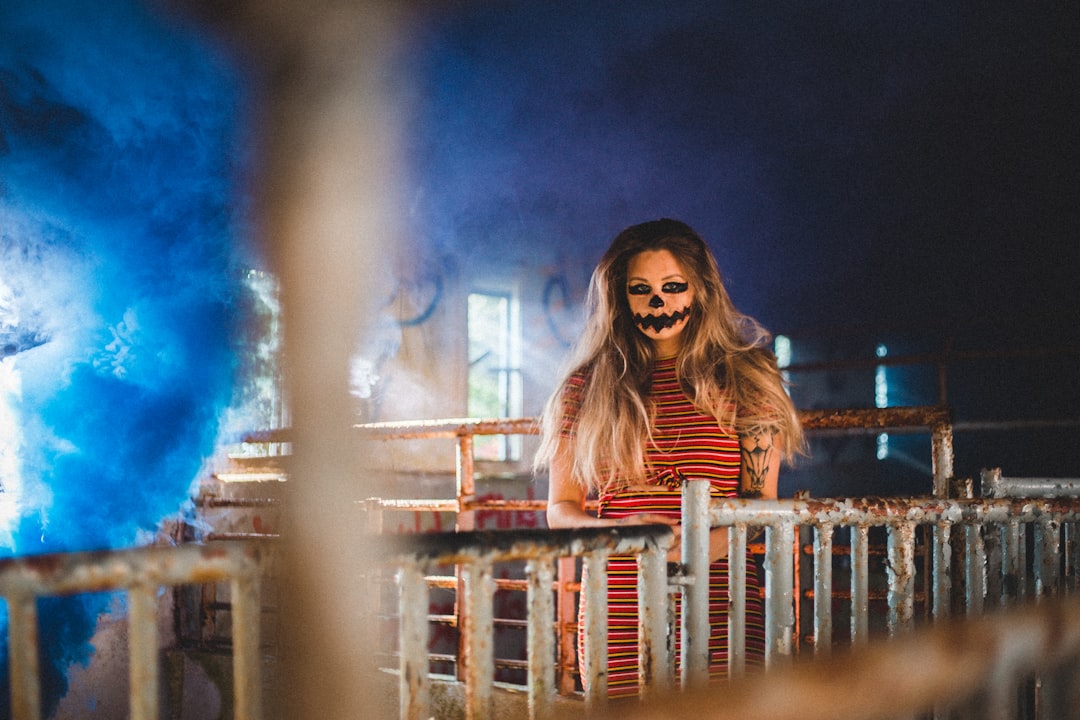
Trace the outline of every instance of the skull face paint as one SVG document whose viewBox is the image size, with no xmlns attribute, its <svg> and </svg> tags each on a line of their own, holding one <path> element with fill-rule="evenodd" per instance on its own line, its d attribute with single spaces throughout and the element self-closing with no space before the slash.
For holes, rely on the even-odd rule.
<svg viewBox="0 0 1080 720">
<path fill-rule="evenodd" d="M 694 297 L 693 291 L 679 263 L 669 250 L 650 250 L 639 253 L 630 259 L 627 270 L 627 300 L 634 321 L 640 331 L 653 341 L 661 357 L 676 354 L 681 344 L 680 336 L 690 315 Z"/>
</svg>

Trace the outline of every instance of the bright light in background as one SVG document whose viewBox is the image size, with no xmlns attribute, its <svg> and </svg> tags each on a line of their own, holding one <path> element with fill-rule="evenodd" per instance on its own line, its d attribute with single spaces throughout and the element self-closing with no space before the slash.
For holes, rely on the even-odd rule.
<svg viewBox="0 0 1080 720">
<path fill-rule="evenodd" d="M 518 417 L 522 411 L 522 398 L 520 356 L 520 311 L 518 301 L 513 293 L 495 293 L 473 292 L 468 295 L 468 341 L 469 349 L 468 412 L 469 416 L 488 419 L 495 418 Z M 476 437 L 475 452 L 477 459 L 499 461 L 518 460 L 521 452 L 520 435 Z"/>
<path fill-rule="evenodd" d="M 875 408 L 888 408 L 888 382 L 886 368 L 883 364 L 876 367 L 874 392 Z M 887 433 L 880 433 L 877 437 L 876 457 L 880 460 L 886 459 L 889 454 L 889 437 Z M 878 344 L 876 351 L 877 357 L 882 358 L 887 357 L 888 351 L 885 344 Z"/>
<path fill-rule="evenodd" d="M 792 357 L 792 348 L 790 338 L 784 335 L 777 335 L 774 340 L 774 352 L 776 356 L 778 366 L 782 371 L 782 376 L 786 382 L 790 379 L 789 373 L 782 370 L 791 365 Z"/>
</svg>

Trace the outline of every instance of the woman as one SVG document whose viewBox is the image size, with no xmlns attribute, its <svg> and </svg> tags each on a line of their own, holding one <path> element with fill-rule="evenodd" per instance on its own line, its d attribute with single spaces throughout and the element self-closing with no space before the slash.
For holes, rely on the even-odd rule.
<svg viewBox="0 0 1080 720">
<path fill-rule="evenodd" d="M 754 320 L 736 311 L 721 281 L 715 260 L 703 240 L 685 223 L 664 219 L 631 226 L 617 236 L 593 273 L 588 293 L 589 320 L 572 356 L 569 371 L 546 406 L 536 468 L 549 471 L 548 524 L 554 528 L 666 523 L 674 528 L 677 541 L 668 561 L 679 561 L 678 547 L 682 478 L 708 478 L 712 497 L 776 497 L 779 462 L 802 450 L 803 432 L 768 345 L 770 337 Z M 636 561 L 623 557 L 609 560 L 608 688 L 610 696 L 635 695 L 638 687 Z M 710 532 L 710 676 L 723 677 L 727 669 L 727 527 Z M 747 563 L 747 666 L 761 665 L 765 646 L 757 568 Z M 585 501 L 591 495 L 598 499 L 597 515 L 586 512 Z M 579 631 L 579 659 L 584 645 Z"/>
</svg>

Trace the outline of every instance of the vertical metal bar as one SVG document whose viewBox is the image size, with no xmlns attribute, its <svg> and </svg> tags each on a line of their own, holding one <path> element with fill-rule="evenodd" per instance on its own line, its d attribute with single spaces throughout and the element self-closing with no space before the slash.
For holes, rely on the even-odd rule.
<svg viewBox="0 0 1080 720">
<path fill-rule="evenodd" d="M 475 470 L 474 447 L 474 436 L 470 434 L 459 435 L 456 450 L 456 487 L 457 497 L 460 502 L 463 497 L 470 497 L 475 495 L 475 483 L 474 478 Z"/>
<path fill-rule="evenodd" d="M 814 653 L 818 656 L 826 656 L 831 653 L 832 637 L 832 601 L 833 579 L 832 556 L 834 527 L 829 522 L 814 528 Z"/>
<path fill-rule="evenodd" d="M 951 615 L 952 589 L 950 567 L 952 558 L 951 537 L 952 524 L 948 523 L 939 523 L 933 527 L 933 619 L 940 622 Z"/>
<path fill-rule="evenodd" d="M 9 595 L 7 600 L 9 619 L 9 679 L 11 691 L 11 709 L 14 720 L 41 720 L 41 701 L 38 641 L 38 619 L 36 599 L 33 595 Z"/>
<path fill-rule="evenodd" d="M 411 563 L 400 568 L 398 572 L 399 588 L 400 641 L 399 674 L 399 705 L 401 720 L 427 720 L 430 716 L 430 694 L 428 649 L 429 627 L 429 592 L 422 568 Z"/>
<path fill-rule="evenodd" d="M 563 557 L 558 560 L 557 610 L 558 644 L 558 659 L 556 679 L 560 695 L 570 695 L 576 690 L 573 671 L 576 666 L 576 642 L 578 622 L 575 611 L 576 605 L 576 592 L 569 587 L 576 580 L 577 562 L 576 557 Z"/>
<path fill-rule="evenodd" d="M 1020 563 L 1021 545 L 1023 538 L 1022 527 L 1019 521 L 1015 519 L 1010 519 L 1003 525 L 1003 542 L 1002 593 L 1001 604 L 1006 606 L 1015 603 L 1021 595 L 1021 576 Z"/>
<path fill-rule="evenodd" d="M 982 536 L 982 523 L 973 523 L 965 527 L 965 556 L 966 606 L 968 615 L 977 615 L 982 614 L 984 607 L 984 599 L 986 590 L 985 569 L 985 548 Z"/>
<path fill-rule="evenodd" d="M 1053 595 L 1057 592 L 1059 576 L 1058 567 L 1060 560 L 1060 546 L 1059 523 L 1051 518 L 1040 518 L 1035 525 L 1036 538 L 1035 549 L 1036 555 L 1034 565 L 1036 574 L 1035 581 L 1036 598 Z"/>
<path fill-rule="evenodd" d="M 868 525 L 856 525 L 851 528 L 851 639 L 853 645 L 865 643 L 869 638 L 868 614 L 869 606 L 868 578 L 869 574 L 868 547 Z"/>
<path fill-rule="evenodd" d="M 1028 546 L 1027 548 L 1028 524 L 1020 524 L 1019 541 L 1017 546 L 1018 556 L 1018 598 L 1022 601 L 1026 599 L 1028 594 Z"/>
<path fill-rule="evenodd" d="M 997 523 L 987 523 L 983 535 L 983 540 L 985 552 L 985 593 L 987 602 L 993 606 L 1001 606 L 1003 594 L 1002 583 L 1003 549 L 1002 545 L 1003 527 Z"/>
<path fill-rule="evenodd" d="M 469 619 L 464 644 L 466 649 L 465 664 L 465 707 L 467 720 L 483 720 L 492 717 L 492 708 L 494 673 L 494 647 L 493 598 L 494 588 L 492 562 L 479 560 L 464 566 L 465 594 L 464 612 Z"/>
<path fill-rule="evenodd" d="M 914 550 L 914 523 L 903 522 L 889 525 L 887 529 L 887 545 L 888 561 L 887 565 L 888 587 L 888 627 L 890 634 L 911 630 L 913 625 L 914 611 L 914 579 L 915 573 Z"/>
<path fill-rule="evenodd" d="M 466 509 L 466 498 L 475 497 L 475 477 L 474 436 L 470 434 L 458 436 L 455 453 L 457 512 L 455 518 L 455 530 L 458 532 L 475 531 L 475 511 Z M 456 675 L 459 681 L 464 681 L 466 669 L 462 664 L 462 659 L 468 657 L 468 650 L 465 644 L 465 639 L 469 632 L 470 617 L 463 612 L 463 599 L 466 593 L 461 566 L 455 566 L 456 587 L 454 610 L 456 623 L 459 633 Z"/>
<path fill-rule="evenodd" d="M 954 475 L 952 423 L 938 423 L 931 428 L 932 451 L 933 490 L 935 498 L 948 498 L 948 482 Z"/>
<path fill-rule="evenodd" d="M 710 561 L 709 554 L 709 482 L 702 479 L 688 479 L 683 486 L 682 497 L 682 560 L 690 579 L 683 595 L 681 626 L 681 677 L 683 689 L 695 689 L 707 686 L 709 674 L 709 639 L 710 635 L 709 608 Z"/>
<path fill-rule="evenodd" d="M 584 599 L 586 606 L 584 640 L 584 659 L 585 667 L 581 669 L 585 697 L 586 713 L 590 714 L 606 706 L 608 691 L 608 621 L 607 566 L 609 553 L 606 549 L 585 554 L 583 563 Z"/>
<path fill-rule="evenodd" d="M 261 720 L 263 713 L 262 698 L 261 617 L 261 579 L 257 567 L 251 567 L 231 581 L 232 612 L 234 691 L 235 699 L 234 720 Z"/>
<path fill-rule="evenodd" d="M 554 575 L 553 560 L 549 557 L 530 559 L 526 565 L 528 587 L 527 596 L 528 609 L 527 620 L 528 707 L 530 720 L 539 720 L 551 717 L 554 709 L 555 682 L 554 611 L 553 588 Z"/>
<path fill-rule="evenodd" d="M 766 650 L 765 659 L 766 667 L 774 667 L 780 659 L 791 655 L 791 644 L 794 621 L 793 598 L 793 558 L 795 522 L 791 519 L 783 519 L 776 525 L 769 526 L 766 536 Z"/>
<path fill-rule="evenodd" d="M 666 563 L 666 551 L 651 544 L 638 558 L 639 638 L 639 694 L 644 701 L 671 691 L 673 683 L 673 669 L 667 643 L 668 627 Z"/>
<path fill-rule="evenodd" d="M 131 720 L 158 720 L 159 676 L 156 586 L 139 584 L 129 589 L 129 604 L 130 706 Z"/>
<path fill-rule="evenodd" d="M 1062 522 L 1062 532 L 1064 536 L 1065 576 L 1063 587 L 1067 593 L 1077 588 L 1077 569 L 1080 562 L 1080 549 L 1077 545 L 1077 522 Z"/>
<path fill-rule="evenodd" d="M 745 673 L 746 649 L 747 541 L 747 527 L 745 523 L 738 523 L 729 529 L 729 544 L 728 563 L 729 569 L 728 588 L 729 596 L 728 619 L 728 674 L 731 679 L 742 677 Z"/>
</svg>

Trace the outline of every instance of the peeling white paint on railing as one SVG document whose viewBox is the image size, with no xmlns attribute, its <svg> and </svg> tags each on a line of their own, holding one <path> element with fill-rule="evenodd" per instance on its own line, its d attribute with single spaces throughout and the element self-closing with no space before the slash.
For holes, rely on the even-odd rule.
<svg viewBox="0 0 1080 720">
<path fill-rule="evenodd" d="M 260 638 L 261 595 L 260 588 L 261 554 L 256 544 L 212 543 L 177 547 L 153 547 L 111 551 L 64 553 L 0 560 L 0 594 L 7 602 L 9 613 L 9 639 L 11 710 L 14 720 L 41 720 L 37 598 L 103 591 L 127 591 L 129 597 L 130 717 L 134 720 L 156 720 L 160 717 L 157 615 L 157 593 L 162 587 L 215 582 L 231 582 L 233 629 L 234 713 L 235 720 L 260 720 L 262 716 Z"/>
<path fill-rule="evenodd" d="M 745 548 L 748 528 L 766 528 L 765 587 L 767 666 L 774 669 L 792 654 L 794 587 L 792 559 L 797 526 L 814 528 L 815 581 L 814 644 L 817 654 L 828 655 L 832 639 L 832 560 L 834 535 L 838 528 L 849 529 L 852 576 L 851 629 L 853 644 L 864 645 L 869 635 L 869 530 L 881 526 L 887 535 L 887 625 L 890 635 L 907 634 L 915 625 L 916 529 L 923 526 L 934 543 L 929 569 L 934 621 L 949 617 L 953 528 L 962 528 L 966 615 L 981 614 L 989 587 L 1000 587 L 1001 596 L 989 598 L 994 605 L 1017 599 L 1028 580 L 1020 571 L 1025 525 L 1033 525 L 1037 558 L 1032 569 L 1034 592 L 1040 596 L 1055 594 L 1067 583 L 1058 568 L 1061 560 L 1059 529 L 1080 516 L 1080 503 L 1067 500 L 947 500 L 938 498 L 814 500 L 708 499 L 706 482 L 688 481 L 684 489 L 683 571 L 671 581 L 683 595 L 682 688 L 700 687 L 691 667 L 693 649 L 708 645 L 708 605 L 694 604 L 693 595 L 708 567 L 708 527 L 730 527 L 730 676 L 739 678 L 745 671 Z M 590 529 L 555 531 L 514 531 L 412 536 L 401 541 L 405 566 L 418 562 L 420 567 L 457 563 L 466 568 L 466 590 L 486 585 L 493 561 L 528 558 L 530 597 L 529 636 L 537 648 L 529 653 L 530 717 L 546 717 L 552 706 L 554 662 L 550 601 L 551 575 L 538 576 L 539 563 L 548 568 L 559 557 L 584 557 L 586 606 L 584 683 L 586 714 L 601 713 L 606 706 L 606 558 L 612 553 L 643 552 L 640 594 L 646 608 L 640 613 L 642 696 L 646 699 L 671 688 L 670 613 L 662 607 L 667 601 L 663 559 L 670 536 L 647 541 L 644 533 L 666 531 L 660 526 L 650 528 Z M 466 630 L 485 636 L 465 639 L 467 713 L 470 718 L 487 717 L 492 681 L 490 604 L 469 599 Z M 424 686 L 418 679 L 427 669 L 403 655 L 402 668 L 403 717 L 426 717 Z M 419 622 L 427 602 L 426 587 L 413 569 L 411 582 L 402 581 L 405 593 L 423 592 L 412 606 L 410 627 Z M 993 553 L 986 552 L 985 537 L 993 538 Z M 414 638 L 407 647 L 420 647 Z"/>
<path fill-rule="evenodd" d="M 607 702 L 607 594 L 606 559 L 613 554 L 639 556 L 639 598 L 643 605 L 639 658 L 643 691 L 646 696 L 670 685 L 672 669 L 666 636 L 666 554 L 672 545 L 673 533 L 667 526 L 628 526 L 624 527 L 550 531 L 509 531 L 407 535 L 394 538 L 398 546 L 389 564 L 400 568 L 398 575 L 401 591 L 402 632 L 400 689 L 402 718 L 430 718 L 430 698 L 426 649 L 426 616 L 429 599 L 424 573 L 445 564 L 461 565 L 466 595 L 463 634 L 465 675 L 466 717 L 477 720 L 491 717 L 494 672 L 491 606 L 493 563 L 525 559 L 529 596 L 529 670 L 528 705 L 531 718 L 550 717 L 556 688 L 554 680 L 553 564 L 560 557 L 584 557 L 587 596 L 585 668 L 586 711 L 599 712 Z"/>
</svg>

